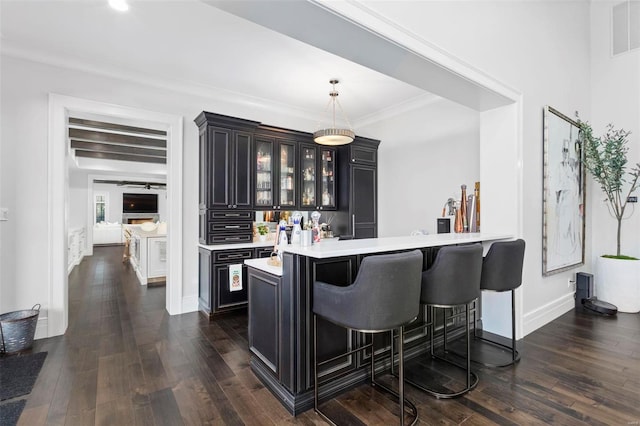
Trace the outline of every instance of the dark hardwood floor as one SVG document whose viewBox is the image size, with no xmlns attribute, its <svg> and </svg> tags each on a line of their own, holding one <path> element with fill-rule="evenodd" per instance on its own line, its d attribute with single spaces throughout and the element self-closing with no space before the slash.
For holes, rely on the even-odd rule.
<svg viewBox="0 0 640 426">
<path fill-rule="evenodd" d="M 246 314 L 234 315 L 208 322 L 199 312 L 170 317 L 165 311 L 165 288 L 140 286 L 131 268 L 121 263 L 121 247 L 99 247 L 71 273 L 69 283 L 70 314 L 68 331 L 64 336 L 35 341 L 33 352 L 48 351 L 48 356 L 20 420 L 20 425 L 183 425 L 220 424 L 237 425 L 324 424 L 312 409 L 293 419 L 255 377 L 248 366 Z M 464 397 L 453 400 L 436 400 L 407 385 L 408 396 L 419 406 L 420 424 L 481 424 L 640 425 L 640 315 L 622 314 L 613 319 L 572 311 L 525 338 L 519 345 L 523 360 L 514 367 L 497 369 L 477 368 L 480 378 L 478 387 Z M 326 409 L 344 424 L 396 424 L 394 402 L 364 385 L 326 403 Z"/>
</svg>

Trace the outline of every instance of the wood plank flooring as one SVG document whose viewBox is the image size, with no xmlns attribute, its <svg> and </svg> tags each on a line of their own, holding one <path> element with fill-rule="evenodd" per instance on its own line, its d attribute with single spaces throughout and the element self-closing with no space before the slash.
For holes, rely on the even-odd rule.
<svg viewBox="0 0 640 426">
<path fill-rule="evenodd" d="M 326 424 L 311 410 L 293 418 L 252 373 L 248 365 L 246 314 L 232 315 L 209 322 L 199 312 L 170 317 L 165 310 L 165 288 L 140 286 L 131 268 L 121 262 L 121 247 L 99 247 L 72 272 L 69 281 L 70 326 L 64 336 L 36 341 L 33 352 L 48 351 L 48 356 L 20 420 L 20 425 L 234 425 Z M 418 406 L 421 425 L 441 424 L 448 425 L 523 425 L 546 424 L 571 425 L 640 425 L 640 315 L 622 314 L 613 319 L 572 311 L 525 338 L 519 345 L 523 360 L 514 367 L 495 369 L 476 367 L 481 381 L 474 391 L 459 399 L 438 401 L 407 385 L 408 396 Z M 362 425 L 384 425 L 397 423 L 395 402 L 363 385 L 327 402 L 325 407 L 341 424 Z"/>
</svg>

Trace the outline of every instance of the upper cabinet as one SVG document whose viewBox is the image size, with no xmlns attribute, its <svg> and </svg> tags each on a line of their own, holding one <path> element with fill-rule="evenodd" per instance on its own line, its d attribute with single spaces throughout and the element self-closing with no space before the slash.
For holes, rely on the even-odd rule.
<svg viewBox="0 0 640 426">
<path fill-rule="evenodd" d="M 199 188 L 199 209 L 252 209 L 251 173 L 252 167 L 252 143 L 253 135 L 252 128 L 259 123 L 248 122 L 214 114 L 202 113 L 197 117 L 196 122 L 200 126 L 199 149 L 200 153 L 199 170 L 200 183 Z"/>
<path fill-rule="evenodd" d="M 263 125 L 257 122 L 202 111 L 195 120 L 199 128 L 199 208 L 199 237 L 202 244 L 221 244 L 249 242 L 253 240 L 252 224 L 256 210 L 275 210 L 338 211 L 330 216 L 340 233 L 364 238 L 377 235 L 377 149 L 379 141 L 357 137 L 353 144 L 340 147 L 329 147 L 315 144 L 310 133 Z"/>
<path fill-rule="evenodd" d="M 300 209 L 307 210 L 335 210 L 337 205 L 336 202 L 336 183 L 335 179 L 336 169 L 335 163 L 336 149 L 308 144 L 300 144 L 300 178 L 301 184 L 299 205 Z"/>
<path fill-rule="evenodd" d="M 289 140 L 258 134 L 255 137 L 254 162 L 255 166 L 254 205 L 256 209 L 273 210 L 290 210 L 296 206 L 297 170 L 296 158 L 297 142 Z"/>
</svg>

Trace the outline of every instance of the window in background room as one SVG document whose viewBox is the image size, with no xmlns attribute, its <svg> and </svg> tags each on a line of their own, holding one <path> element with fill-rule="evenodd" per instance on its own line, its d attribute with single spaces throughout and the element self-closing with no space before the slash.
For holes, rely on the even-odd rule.
<svg viewBox="0 0 640 426">
<path fill-rule="evenodd" d="M 102 222 L 106 220 L 107 196 L 103 193 L 94 193 L 94 219 L 95 217 L 94 223 L 98 223 Z"/>
</svg>

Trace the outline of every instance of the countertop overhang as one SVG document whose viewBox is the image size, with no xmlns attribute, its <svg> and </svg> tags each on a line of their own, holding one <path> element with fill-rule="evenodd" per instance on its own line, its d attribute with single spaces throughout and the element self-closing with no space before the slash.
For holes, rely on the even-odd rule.
<svg viewBox="0 0 640 426">
<path fill-rule="evenodd" d="M 263 271 L 276 276 L 282 276 L 282 266 L 273 266 L 268 264 L 269 258 L 260 258 L 258 259 L 248 259 L 243 262 L 248 266 Z"/>
<path fill-rule="evenodd" d="M 486 233 L 450 233 L 446 234 L 438 234 L 409 236 L 346 240 L 324 240 L 311 246 L 287 245 L 283 247 L 283 251 L 313 258 L 329 258 L 354 255 L 399 251 L 450 245 L 513 239 L 514 235 L 508 234 Z"/>
</svg>

